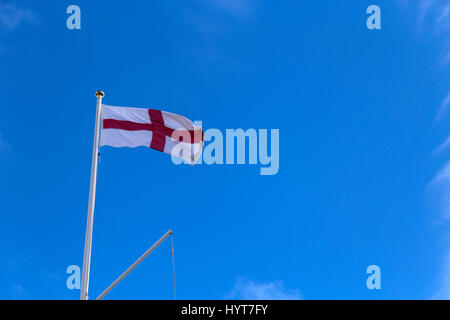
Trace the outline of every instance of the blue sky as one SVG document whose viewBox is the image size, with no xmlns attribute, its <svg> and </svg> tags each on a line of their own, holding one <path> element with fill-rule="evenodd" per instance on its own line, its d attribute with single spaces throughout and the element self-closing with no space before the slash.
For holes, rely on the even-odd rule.
<svg viewBox="0 0 450 320">
<path fill-rule="evenodd" d="M 67 266 L 82 265 L 95 111 L 95 90 L 102 89 L 106 94 L 104 104 L 161 109 L 203 121 L 203 128 L 280 129 L 280 171 L 274 176 L 260 176 L 258 165 L 222 165 L 176 166 L 168 155 L 144 148 L 128 149 L 102 148 L 99 168 L 89 296 L 96 296 L 170 227 L 174 231 L 178 299 L 270 298 L 309 299 L 409 299 L 450 298 L 450 164 L 449 160 L 450 82 L 450 1 L 426 1 L 339 1 L 192 0 L 111 2 L 78 0 L 74 2 L 0 0 L 0 215 L 0 299 L 79 299 L 79 290 L 66 289 Z M 171 246 L 167 241 L 106 297 L 113 299 L 172 299 Z M 382 30 L 366 29 L 366 8 L 373 3 L 381 8 Z M 81 9 L 81 30 L 66 29 L 66 7 L 76 3 Z M 366 289 L 366 267 L 377 264 L 381 269 L 381 290 Z"/>
</svg>

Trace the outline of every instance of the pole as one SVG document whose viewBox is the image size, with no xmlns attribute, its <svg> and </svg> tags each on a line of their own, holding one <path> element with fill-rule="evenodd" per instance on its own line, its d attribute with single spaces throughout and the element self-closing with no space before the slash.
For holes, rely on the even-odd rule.
<svg viewBox="0 0 450 320">
<path fill-rule="evenodd" d="M 88 296 L 89 276 L 90 270 L 91 250 L 92 244 L 93 222 L 95 202 L 98 156 L 98 148 L 100 129 L 100 125 L 102 102 L 104 95 L 104 91 L 97 91 L 96 94 L 97 100 L 96 117 L 94 137 L 90 184 L 88 211 L 86 230 L 82 277 L 82 282 L 80 300 L 88 300 Z"/>
<path fill-rule="evenodd" d="M 100 300 L 107 294 L 122 280 L 134 269 L 154 250 L 169 236 L 173 234 L 173 230 L 170 230 L 165 234 L 154 244 L 138 259 L 123 273 L 102 293 L 96 298 L 96 300 Z"/>
</svg>

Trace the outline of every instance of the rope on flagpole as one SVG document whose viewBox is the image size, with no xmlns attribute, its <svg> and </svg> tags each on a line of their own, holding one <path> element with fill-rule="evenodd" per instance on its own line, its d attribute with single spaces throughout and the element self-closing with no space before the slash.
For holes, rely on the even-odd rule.
<svg viewBox="0 0 450 320">
<path fill-rule="evenodd" d="M 174 294 L 174 300 L 176 300 L 176 285 L 175 268 L 174 251 L 173 236 L 173 232 L 171 235 L 171 242 L 172 250 L 171 248 L 172 260 L 172 264 L 173 276 Z"/>
</svg>

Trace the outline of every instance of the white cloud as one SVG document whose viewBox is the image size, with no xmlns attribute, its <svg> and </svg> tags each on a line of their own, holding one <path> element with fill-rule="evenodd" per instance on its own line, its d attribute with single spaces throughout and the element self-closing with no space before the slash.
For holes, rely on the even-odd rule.
<svg viewBox="0 0 450 320">
<path fill-rule="evenodd" d="M 438 55 L 438 64 L 443 67 L 450 63 L 450 1 L 432 0 L 410 1 L 412 0 L 399 0 L 403 10 L 410 10 L 417 13 L 417 23 L 419 31 L 421 35 L 427 37 L 429 41 L 432 38 L 441 43 L 441 51 Z M 447 96 L 441 104 L 435 118 L 436 123 L 446 112 L 450 105 L 450 91 Z"/>
<path fill-rule="evenodd" d="M 448 161 L 440 171 L 436 175 L 430 183 L 429 182 L 428 188 L 433 188 L 438 196 L 439 201 L 438 205 L 440 210 L 442 214 L 442 219 L 445 221 L 450 219 L 450 161 Z"/>
<path fill-rule="evenodd" d="M 405 10 L 417 12 L 417 22 L 419 31 L 422 36 L 427 36 L 428 40 L 433 39 L 441 42 L 442 51 L 439 63 L 441 67 L 450 63 L 450 1 L 438 0 L 398 0 Z M 428 185 L 428 189 L 433 189 L 433 194 L 437 196 L 439 209 L 441 212 L 441 222 L 447 224 L 450 220 L 450 161 L 445 164 Z M 447 256 L 443 265 L 443 271 L 440 277 L 441 281 L 440 289 L 432 299 L 450 299 L 450 252 L 447 247 Z M 441 104 L 435 118 L 435 122 L 443 117 L 450 106 L 450 91 Z M 434 150 L 433 154 L 437 154 L 447 149 L 450 145 L 450 135 L 439 147 Z"/>
<path fill-rule="evenodd" d="M 441 220 L 444 224 L 450 221 L 450 160 L 440 170 L 429 184 L 429 188 L 435 189 L 438 199 L 438 205 L 442 215 Z M 438 276 L 440 280 L 440 284 L 436 294 L 430 299 L 449 300 L 450 298 L 450 252 L 447 247 L 447 255 L 444 259 L 442 270 L 440 275 Z M 450 145 L 450 136 L 435 152 L 439 152 Z"/>
<path fill-rule="evenodd" d="M 445 223 L 450 221 L 450 161 L 448 161 L 445 166 L 441 169 L 430 183 L 429 186 L 437 189 L 438 201 L 439 209 L 442 214 L 442 221 Z M 450 298 L 450 252 L 447 248 L 447 255 L 444 259 L 444 261 L 441 273 L 439 276 L 440 282 L 439 288 L 436 294 L 430 299 L 449 300 Z"/>
<path fill-rule="evenodd" d="M 23 286 L 20 284 L 14 284 L 10 290 L 10 297 L 13 299 L 19 299 L 22 295 L 23 297 L 24 291 L 25 293 Z"/>
<path fill-rule="evenodd" d="M 427 17 L 429 15 L 430 9 L 432 5 L 432 1 L 430 0 L 424 0 L 417 4 L 419 4 L 419 12 L 418 21 L 421 28 L 422 28 Z"/>
<path fill-rule="evenodd" d="M 436 121 L 440 119 L 445 113 L 450 105 L 450 91 L 447 96 L 443 101 L 440 106 L 438 110 L 438 112 L 435 119 Z M 450 52 L 449 53 L 450 55 Z"/>
<path fill-rule="evenodd" d="M 450 253 L 445 259 L 444 264 L 444 268 L 442 272 L 442 276 L 441 278 L 442 280 L 441 285 L 439 291 L 430 299 L 437 300 L 450 300 Z"/>
<path fill-rule="evenodd" d="M 449 24 L 450 20 L 450 3 L 442 1 L 430 0 L 424 0 L 420 1 L 409 1 L 406 3 L 409 8 L 412 6 L 417 5 L 418 17 L 418 21 L 419 27 L 423 30 L 430 30 L 431 28 L 439 34 L 444 31 L 448 31 Z"/>
<path fill-rule="evenodd" d="M 433 151 L 433 155 L 436 155 L 441 153 L 447 149 L 450 145 L 450 136 L 448 136 L 444 142 L 440 145 Z"/>
<path fill-rule="evenodd" d="M 443 65 L 450 63 L 450 2 L 441 0 L 431 0 L 409 1 L 404 0 L 400 2 L 405 10 L 415 10 L 417 13 L 417 19 L 418 31 L 423 35 L 428 35 L 428 37 L 433 37 L 442 41 L 442 51 L 440 59 Z"/>
<path fill-rule="evenodd" d="M 436 185 L 441 185 L 449 182 L 450 176 L 450 160 L 437 174 L 430 184 L 431 186 Z"/>
<path fill-rule="evenodd" d="M 438 13 L 437 16 L 436 23 L 436 27 L 438 31 L 444 31 L 449 29 L 450 25 L 450 3 L 447 3 L 444 7 L 440 7 L 441 14 Z"/>
<path fill-rule="evenodd" d="M 235 18 L 240 19 L 246 19 L 252 16 L 255 10 L 256 0 L 201 0 L 203 4 L 209 7 L 226 13 Z"/>
<path fill-rule="evenodd" d="M 34 13 L 30 9 L 26 9 L 18 6 L 16 2 L 11 2 L 7 3 L 4 1 L 0 1 L 0 28 L 4 31 L 11 31 L 19 27 L 23 23 L 28 23 L 36 21 L 36 17 Z"/>
<path fill-rule="evenodd" d="M 245 280 L 240 278 L 236 282 L 235 286 L 231 292 L 227 295 L 226 299 L 249 300 L 298 300 L 302 299 L 300 292 L 297 290 L 286 289 L 281 281 L 278 281 L 262 283 L 255 282 L 251 280 Z"/>
</svg>

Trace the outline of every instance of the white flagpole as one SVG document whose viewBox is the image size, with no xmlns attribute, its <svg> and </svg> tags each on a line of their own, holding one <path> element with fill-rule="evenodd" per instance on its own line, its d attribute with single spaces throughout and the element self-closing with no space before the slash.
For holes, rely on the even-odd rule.
<svg viewBox="0 0 450 320">
<path fill-rule="evenodd" d="M 96 117 L 93 150 L 91 170 L 90 187 L 87 222 L 83 263 L 82 282 L 80 300 L 88 300 L 88 296 L 89 276 L 90 270 L 91 250 L 92 244 L 93 222 L 95 202 L 96 185 L 97 175 L 98 151 L 99 145 L 100 126 L 102 102 L 104 95 L 104 91 L 97 91 L 96 94 L 97 100 Z"/>
</svg>

